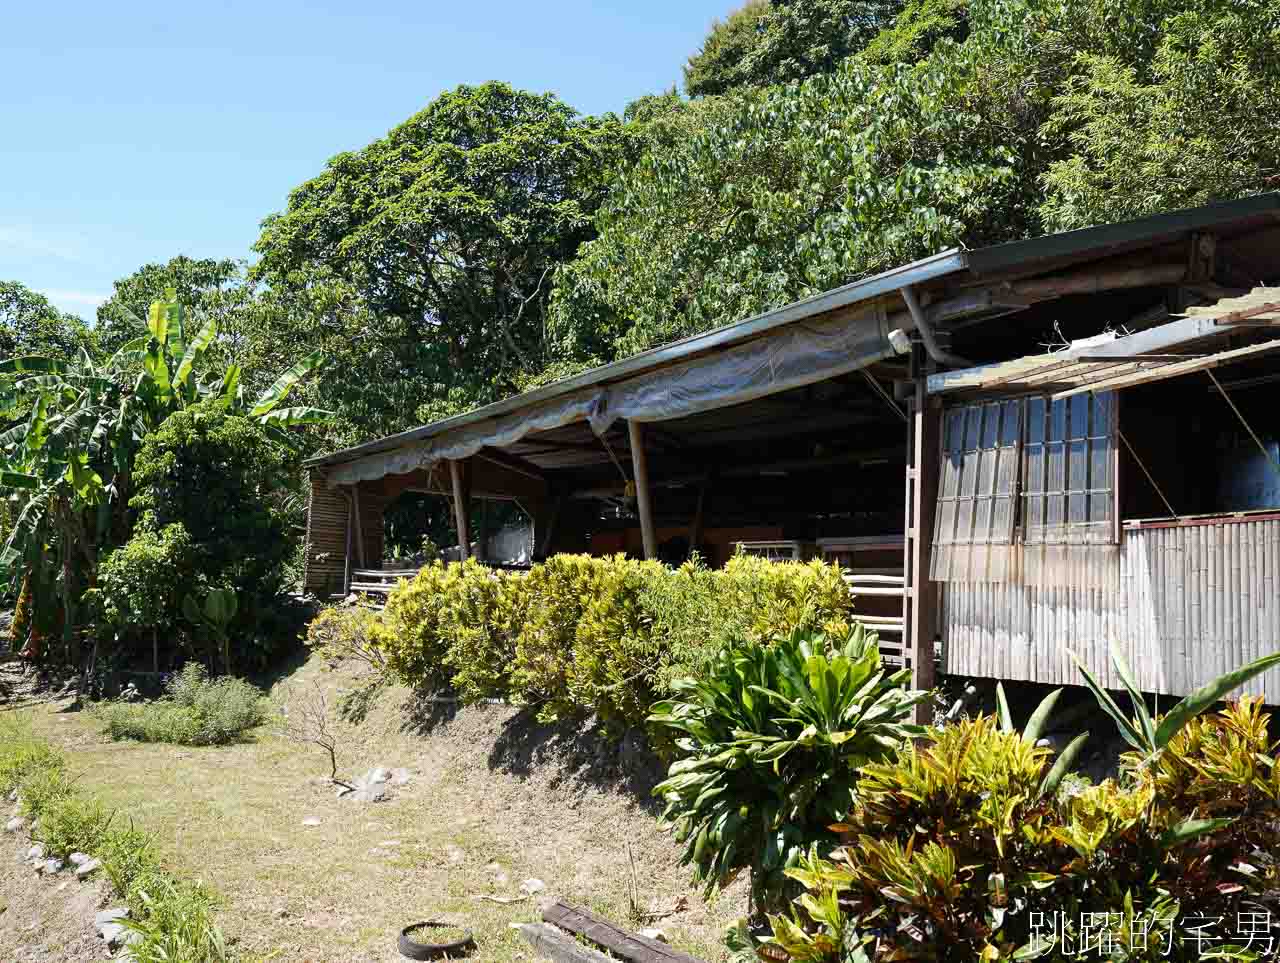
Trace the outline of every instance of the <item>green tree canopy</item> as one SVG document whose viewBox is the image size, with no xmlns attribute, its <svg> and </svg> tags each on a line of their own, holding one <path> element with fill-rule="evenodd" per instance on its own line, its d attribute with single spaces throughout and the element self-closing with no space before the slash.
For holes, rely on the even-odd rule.
<svg viewBox="0 0 1280 963">
<path fill-rule="evenodd" d="M 424 412 L 433 415 L 503 396 L 546 363 L 545 303 L 556 267 L 573 256 L 579 244 L 593 235 L 591 216 L 600 202 L 624 139 L 620 120 L 582 118 L 551 94 L 538 95 L 493 82 L 443 93 L 425 109 L 364 149 L 335 156 L 320 175 L 293 191 L 286 212 L 268 218 L 256 247 L 262 256 L 258 274 L 277 286 L 297 282 L 299 272 L 320 270 L 352 286 L 386 329 L 378 333 L 394 344 L 395 366 L 414 383 Z"/>
<path fill-rule="evenodd" d="M 816 74 L 833 72 L 841 61 L 865 47 L 894 18 L 901 6 L 900 0 L 750 0 L 723 20 L 714 23 L 700 50 L 690 57 L 684 68 L 685 89 L 690 96 L 723 94 L 738 88 L 766 86 L 798 80 Z"/>
<path fill-rule="evenodd" d="M 166 299 L 166 292 L 171 290 L 192 315 L 200 318 L 215 317 L 223 333 L 234 330 L 235 325 L 227 323 L 251 296 L 244 288 L 245 265 L 234 259 L 195 259 L 181 254 L 164 263 L 150 263 L 113 283 L 114 293 L 97 308 L 97 332 L 103 351 L 109 355 L 137 335 L 141 319 L 146 317 L 152 302 Z"/>
<path fill-rule="evenodd" d="M 23 354 L 42 355 L 65 360 L 77 353 L 82 347 L 93 353 L 96 349 L 94 335 L 78 316 L 59 311 L 46 297 L 15 281 L 0 281 L 0 358 Z"/>
<path fill-rule="evenodd" d="M 584 246 L 582 255 L 558 276 L 552 320 L 568 356 L 607 360 L 743 317 L 957 243 L 983 243 L 1020 224 L 1020 163 L 1003 119 L 968 94 L 986 65 L 951 46 L 946 54 L 913 67 L 873 67 L 851 59 L 836 74 L 816 76 L 797 86 L 773 88 L 740 96 L 727 117 L 669 149 L 654 151 L 624 175 L 599 216 L 601 236 Z"/>
</svg>

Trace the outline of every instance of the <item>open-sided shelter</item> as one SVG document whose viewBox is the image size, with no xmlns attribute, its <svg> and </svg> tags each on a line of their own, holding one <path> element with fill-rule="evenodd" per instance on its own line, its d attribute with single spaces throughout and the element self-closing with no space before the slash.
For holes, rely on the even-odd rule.
<svg viewBox="0 0 1280 963">
<path fill-rule="evenodd" d="M 1117 685 L 1107 654 L 1122 653 L 1147 691 L 1182 695 L 1223 671 L 1276 648 L 1280 630 L 1280 432 L 1273 403 L 1280 330 L 1280 195 L 1268 195 L 970 251 L 952 250 L 458 416 L 312 460 L 305 587 L 321 596 L 383 583 L 382 511 L 405 490 L 435 493 L 453 501 L 462 555 L 471 550 L 470 503 L 475 498 L 515 500 L 533 520 L 535 557 L 560 551 L 627 552 L 677 563 L 694 550 L 716 565 L 737 549 L 796 557 L 823 555 L 845 564 L 861 610 L 928 686 L 937 663 L 948 673 L 1053 683 L 1079 681 L 1066 652 L 1075 651 L 1105 684 Z M 1280 692 L 1280 673 L 1271 673 L 1257 687 Z"/>
</svg>

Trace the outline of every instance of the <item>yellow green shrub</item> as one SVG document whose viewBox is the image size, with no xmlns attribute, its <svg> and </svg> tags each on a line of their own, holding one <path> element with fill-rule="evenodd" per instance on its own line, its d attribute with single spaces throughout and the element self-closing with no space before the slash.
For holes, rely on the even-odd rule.
<svg viewBox="0 0 1280 963">
<path fill-rule="evenodd" d="M 401 580 L 390 594 L 380 619 L 373 627 L 372 638 L 374 647 L 384 655 L 388 669 L 407 684 L 416 688 L 439 687 L 449 683 L 449 672 L 444 660 L 454 627 L 450 614 L 449 593 L 456 585 L 458 576 L 442 563 L 436 562 L 424 567 L 413 579 Z"/>
<path fill-rule="evenodd" d="M 461 565 L 451 567 L 455 579 L 447 584 L 447 613 L 452 629 L 444 660 L 451 673 L 451 683 L 466 703 L 486 698 L 501 698 L 511 695 L 512 677 L 511 667 L 516 655 L 516 636 L 524 622 L 528 597 L 523 575 L 491 569 L 474 560 L 468 560 Z"/>
<path fill-rule="evenodd" d="M 573 653 L 567 681 L 571 707 L 579 711 L 594 711 L 607 722 L 634 725 L 642 723 L 657 696 L 654 687 L 661 665 L 661 651 L 655 635 L 653 614 L 643 606 L 645 586 L 665 586 L 670 580 L 672 572 L 659 562 L 629 560 L 619 555 L 598 561 L 594 593 L 583 610 L 575 631 Z"/>
<path fill-rule="evenodd" d="M 525 702 L 542 706 L 544 718 L 573 712 L 574 704 L 569 691 L 568 678 L 574 655 L 574 642 L 582 614 L 597 593 L 603 572 L 602 560 L 585 555 L 562 554 L 551 557 L 544 563 L 534 566 L 524 577 L 523 587 L 526 600 L 525 617 L 516 639 L 514 689 Z"/>
<path fill-rule="evenodd" d="M 852 601 L 837 567 L 820 563 L 779 563 L 751 557 L 737 557 L 723 570 L 710 570 L 695 561 L 674 571 L 660 564 L 617 556 L 557 555 L 523 573 L 499 573 L 473 560 L 448 566 L 437 562 L 395 587 L 381 617 L 364 610 L 341 609 L 318 617 L 307 637 L 311 643 L 336 654 L 359 648 L 364 637 L 394 675 L 413 687 L 452 685 L 466 701 L 498 696 L 537 706 L 543 719 L 594 713 L 617 725 L 643 725 L 651 703 L 667 692 L 671 678 L 701 674 L 719 648 L 731 638 L 763 643 L 798 629 L 823 630 L 841 638 L 848 634 Z"/>
</svg>

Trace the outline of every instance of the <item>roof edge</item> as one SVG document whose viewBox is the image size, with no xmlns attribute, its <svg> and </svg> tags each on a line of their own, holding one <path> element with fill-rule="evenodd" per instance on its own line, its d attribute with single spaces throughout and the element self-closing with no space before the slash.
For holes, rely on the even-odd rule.
<svg viewBox="0 0 1280 963">
<path fill-rule="evenodd" d="M 339 464 L 406 445 L 572 392 L 614 382 L 687 359 L 705 352 L 747 341 L 787 325 L 889 294 L 899 289 L 967 269 L 969 253 L 953 248 L 772 310 L 624 358 L 454 416 L 305 461 L 302 466 L 309 469 Z"/>
</svg>

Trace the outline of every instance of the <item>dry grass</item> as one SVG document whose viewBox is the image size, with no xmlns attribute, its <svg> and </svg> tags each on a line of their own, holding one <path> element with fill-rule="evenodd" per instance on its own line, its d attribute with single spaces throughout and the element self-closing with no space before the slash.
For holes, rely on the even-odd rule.
<svg viewBox="0 0 1280 963">
<path fill-rule="evenodd" d="M 361 804 L 338 800 L 329 781 L 329 760 L 316 748 L 295 745 L 263 729 L 251 743 L 214 748 L 110 742 L 85 715 L 45 709 L 35 719 L 42 733 L 66 749 L 81 786 L 108 805 L 128 812 L 151 833 L 177 875 L 202 880 L 222 896 L 219 922 L 240 950 L 250 954 L 278 953 L 278 961 L 398 961 L 393 942 L 399 927 L 424 918 L 464 924 L 475 930 L 481 961 L 514 961 L 534 958 L 508 924 L 536 919 L 540 901 L 563 897 L 627 924 L 634 864 L 640 902 L 653 911 L 671 909 L 685 896 L 688 908 L 660 921 L 675 946 L 708 961 L 722 960 L 722 930 L 744 910 L 744 889 L 739 885 L 709 905 L 688 886 L 688 872 L 677 865 L 679 849 L 632 794 L 588 777 L 570 750 L 505 707 L 470 708 L 424 733 L 405 730 L 404 691 L 392 689 L 359 727 L 339 724 L 339 775 L 354 777 L 375 766 L 408 767 L 413 779 L 384 802 Z M 315 658 L 285 681 L 295 688 L 317 678 L 331 694 L 354 681 L 345 671 L 327 672 Z M 544 880 L 547 889 L 532 899 L 507 904 L 476 900 L 474 896 L 514 897 L 527 877 Z M 309 816 L 321 820 L 318 827 L 302 826 Z"/>
</svg>

